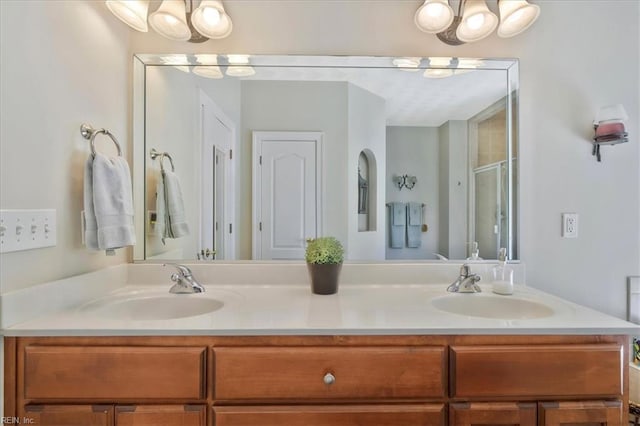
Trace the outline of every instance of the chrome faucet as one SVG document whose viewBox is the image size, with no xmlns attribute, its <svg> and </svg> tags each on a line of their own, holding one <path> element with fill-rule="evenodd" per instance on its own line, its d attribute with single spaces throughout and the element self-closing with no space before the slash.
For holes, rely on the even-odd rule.
<svg viewBox="0 0 640 426">
<path fill-rule="evenodd" d="M 450 285 L 447 289 L 448 292 L 466 293 L 477 293 L 481 292 L 481 288 L 476 284 L 481 279 L 479 275 L 470 273 L 470 266 L 467 264 L 463 264 L 460 269 L 460 274 L 456 281 Z"/>
<path fill-rule="evenodd" d="M 171 279 L 175 284 L 170 288 L 169 292 L 174 294 L 197 293 L 201 293 L 205 291 L 204 287 L 197 282 L 193 276 L 191 270 L 187 267 L 183 265 L 170 263 L 172 264 L 163 264 L 163 266 L 170 265 L 174 266 L 178 272 L 171 275 Z"/>
</svg>

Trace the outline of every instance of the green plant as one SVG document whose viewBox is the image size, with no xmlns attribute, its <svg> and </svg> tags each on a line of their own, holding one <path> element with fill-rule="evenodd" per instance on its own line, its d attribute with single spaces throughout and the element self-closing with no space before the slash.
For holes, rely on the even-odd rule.
<svg viewBox="0 0 640 426">
<path fill-rule="evenodd" d="M 307 240 L 307 246 L 305 255 L 305 259 L 308 263 L 315 264 L 338 264 L 343 262 L 344 256 L 344 249 L 341 243 L 334 237 L 319 237 L 319 238 Z"/>
</svg>

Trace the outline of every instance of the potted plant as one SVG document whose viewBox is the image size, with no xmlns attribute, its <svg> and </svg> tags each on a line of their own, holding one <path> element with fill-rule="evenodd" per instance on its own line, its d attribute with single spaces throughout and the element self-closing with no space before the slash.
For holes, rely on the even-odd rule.
<svg viewBox="0 0 640 426">
<path fill-rule="evenodd" d="M 336 293 L 338 289 L 338 280 L 344 257 L 344 249 L 341 243 L 335 237 L 321 237 L 314 239 L 308 239 L 305 257 L 310 275 L 312 292 L 315 294 L 327 295 Z"/>
</svg>

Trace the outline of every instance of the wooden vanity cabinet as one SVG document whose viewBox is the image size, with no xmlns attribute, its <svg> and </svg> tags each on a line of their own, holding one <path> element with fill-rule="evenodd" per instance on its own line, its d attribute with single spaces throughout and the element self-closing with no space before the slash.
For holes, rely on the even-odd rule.
<svg viewBox="0 0 640 426">
<path fill-rule="evenodd" d="M 531 426 L 624 426 L 623 414 L 628 410 L 628 336 L 402 336 L 243 336 L 49 337 L 5 337 L 5 416 L 25 417 L 43 426 L 358 426 L 518 425 Z"/>
</svg>

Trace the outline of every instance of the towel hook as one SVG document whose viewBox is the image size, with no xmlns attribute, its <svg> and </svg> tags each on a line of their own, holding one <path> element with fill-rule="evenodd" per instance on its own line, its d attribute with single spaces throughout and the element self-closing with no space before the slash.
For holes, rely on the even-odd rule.
<svg viewBox="0 0 640 426">
<path fill-rule="evenodd" d="M 174 164 L 171 157 L 168 153 L 169 152 L 160 152 L 158 151 L 154 148 L 152 148 L 150 152 L 150 156 L 152 160 L 154 160 L 158 157 L 160 157 L 160 163 L 161 171 L 164 172 L 163 160 L 165 158 L 169 159 L 170 165 L 171 163 L 172 172 L 175 172 L 175 169 Z"/>
<path fill-rule="evenodd" d="M 95 129 L 90 125 L 86 124 L 82 124 L 80 129 L 81 131 L 81 135 L 86 139 L 90 141 L 92 155 L 95 157 L 96 153 L 94 140 L 97 135 L 102 133 L 110 137 L 116 146 L 118 152 L 118 156 L 122 156 L 122 151 L 120 145 L 113 134 L 104 128 L 100 129 Z"/>
</svg>

